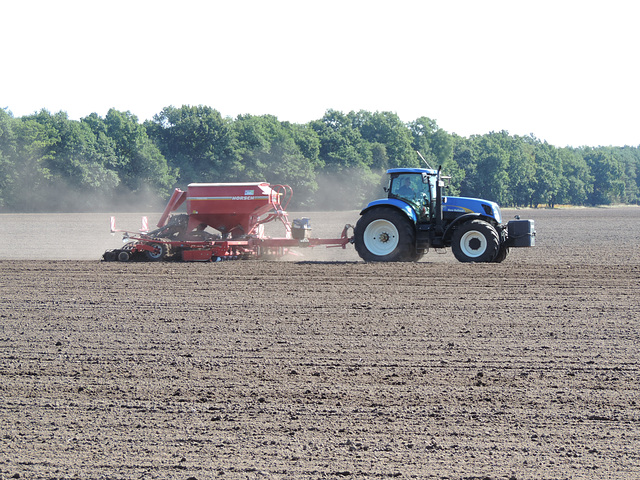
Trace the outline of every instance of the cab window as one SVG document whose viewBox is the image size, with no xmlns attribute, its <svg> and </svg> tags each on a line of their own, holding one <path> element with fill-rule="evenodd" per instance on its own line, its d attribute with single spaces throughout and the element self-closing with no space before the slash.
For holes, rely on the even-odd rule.
<svg viewBox="0 0 640 480">
<path fill-rule="evenodd" d="M 394 197 L 405 201 L 412 206 L 421 219 L 428 217 L 429 213 L 430 199 L 430 187 L 429 183 L 424 183 L 423 175 L 417 174 L 398 174 L 392 181 L 390 194 Z"/>
<path fill-rule="evenodd" d="M 415 199 L 422 190 L 422 186 L 418 187 L 418 182 L 422 185 L 422 180 L 419 175 L 411 174 L 401 174 L 396 177 L 393 180 L 391 191 L 393 195 L 399 198 L 411 201 Z"/>
</svg>

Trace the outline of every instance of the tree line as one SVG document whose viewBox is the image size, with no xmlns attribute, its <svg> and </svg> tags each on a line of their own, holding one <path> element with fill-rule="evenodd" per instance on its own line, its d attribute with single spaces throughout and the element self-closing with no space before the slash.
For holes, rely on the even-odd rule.
<svg viewBox="0 0 640 480">
<path fill-rule="evenodd" d="M 0 212 L 103 211 L 116 208 L 141 209 L 159 207 L 176 187 L 185 188 L 191 182 L 265 182 L 291 185 L 296 193 L 290 208 L 321 209 L 358 209 L 370 200 L 383 196 L 384 173 L 387 168 L 426 166 L 415 152 L 419 151 L 432 168 L 442 167 L 444 174 L 451 177 L 447 194 L 485 198 L 506 206 L 602 205 L 640 203 L 640 147 L 556 147 L 533 136 L 514 136 L 505 131 L 464 137 L 446 132 L 427 116 L 405 124 L 395 113 L 362 111 L 345 113 L 329 109 L 322 118 L 305 124 L 282 122 L 273 115 L 224 117 L 216 110 L 206 106 L 167 107 L 142 124 L 134 114 L 111 109 L 104 118 L 94 113 L 78 121 L 69 119 L 65 112 L 51 113 L 46 110 L 16 119 L 7 109 L 0 109 Z"/>
</svg>

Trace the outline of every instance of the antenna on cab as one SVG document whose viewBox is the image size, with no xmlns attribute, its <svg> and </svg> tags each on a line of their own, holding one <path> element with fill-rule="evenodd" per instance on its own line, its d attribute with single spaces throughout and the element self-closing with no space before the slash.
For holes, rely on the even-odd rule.
<svg viewBox="0 0 640 480">
<path fill-rule="evenodd" d="M 418 151 L 416 151 L 419 156 L 424 162 L 427 166 L 428 168 L 432 170 L 432 168 L 428 163 L 421 153 Z"/>
</svg>

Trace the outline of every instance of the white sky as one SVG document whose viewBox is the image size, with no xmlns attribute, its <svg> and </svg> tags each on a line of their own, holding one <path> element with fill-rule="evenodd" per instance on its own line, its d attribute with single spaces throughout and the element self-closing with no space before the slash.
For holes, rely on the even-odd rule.
<svg viewBox="0 0 640 480">
<path fill-rule="evenodd" d="M 103 117 L 111 107 L 135 114 L 142 122 L 169 106 L 207 104 L 225 116 L 273 114 L 283 121 L 302 123 L 321 118 L 327 109 L 396 112 L 405 123 L 424 115 L 436 120 L 442 129 L 465 136 L 503 130 L 520 135 L 531 134 L 556 146 L 640 145 L 639 2 L 632 0 L 583 1 L 545 0 L 476 1 L 432 0 L 274 0 L 210 1 L 118 0 L 0 0 L 0 25 L 3 47 L 0 59 L 0 108 L 7 107 L 17 118 L 45 108 L 52 112 L 65 111 L 75 120 L 95 112 Z"/>
</svg>

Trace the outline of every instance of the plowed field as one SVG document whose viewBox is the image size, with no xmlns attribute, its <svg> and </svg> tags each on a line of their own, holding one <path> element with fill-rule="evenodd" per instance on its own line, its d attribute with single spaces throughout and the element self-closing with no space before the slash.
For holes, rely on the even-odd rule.
<svg viewBox="0 0 640 480">
<path fill-rule="evenodd" d="M 459 264 L 450 253 L 431 252 L 416 264 L 364 264 L 352 248 L 306 251 L 285 261 L 234 261 L 215 263 L 100 263 L 101 252 L 121 243 L 108 233 L 109 217 L 104 215 L 0 215 L 0 479 L 343 479 L 396 478 L 487 479 L 640 478 L 640 207 L 506 211 L 536 220 L 536 248 L 514 249 L 502 264 Z M 357 211 L 337 214 L 311 214 L 314 237 L 336 237 L 345 223 L 356 223 Z M 139 228 L 137 215 L 119 217 L 121 228 Z"/>
</svg>

